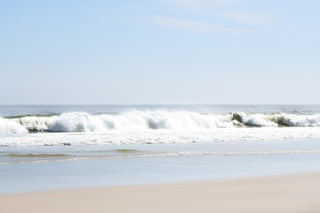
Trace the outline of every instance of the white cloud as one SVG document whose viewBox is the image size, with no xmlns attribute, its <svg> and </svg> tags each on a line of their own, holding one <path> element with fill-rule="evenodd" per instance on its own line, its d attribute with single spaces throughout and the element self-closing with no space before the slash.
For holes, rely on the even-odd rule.
<svg viewBox="0 0 320 213">
<path fill-rule="evenodd" d="M 264 7 L 256 1 L 244 0 L 156 0 L 166 7 L 166 12 L 159 17 L 155 18 L 149 17 L 153 24 L 157 24 L 172 29 L 201 33 L 212 33 L 237 34 L 266 35 L 276 31 L 281 32 L 295 31 L 302 30 L 306 26 L 297 26 L 286 22 L 282 14 L 276 11 L 272 10 L 272 7 Z"/>
<path fill-rule="evenodd" d="M 184 30 L 198 32 L 207 32 L 210 30 L 210 26 L 209 24 L 195 21 L 190 21 L 179 19 L 167 17 L 158 17 L 153 20 L 154 22 L 160 25 L 174 29 Z"/>
<path fill-rule="evenodd" d="M 220 16 L 233 21 L 240 22 L 253 25 L 263 25 L 267 24 L 267 21 L 262 19 L 263 18 L 256 16 L 258 15 L 254 15 L 243 13 L 229 12 L 225 12 L 223 13 L 216 13 L 216 15 Z"/>
<path fill-rule="evenodd" d="M 240 2 L 242 0 L 160 0 L 163 2 L 168 4 L 191 8 L 198 8 L 203 6 L 229 6 L 234 5 Z"/>
<path fill-rule="evenodd" d="M 236 7 L 247 1 L 241 0 L 161 0 L 161 2 L 169 6 L 178 10 L 195 14 L 200 15 L 219 18 L 229 21 L 251 25 L 264 25 L 268 23 L 265 16 L 263 18 L 261 14 L 253 14 L 252 12 L 240 11 Z"/>
<path fill-rule="evenodd" d="M 222 26 L 220 26 L 208 23 L 203 22 L 180 19 L 168 17 L 159 17 L 154 19 L 153 18 L 153 23 L 155 23 L 163 26 L 166 27 L 177 30 L 182 30 L 197 33 L 221 34 L 222 33 L 234 34 L 248 32 L 250 31 L 237 28 Z"/>
</svg>

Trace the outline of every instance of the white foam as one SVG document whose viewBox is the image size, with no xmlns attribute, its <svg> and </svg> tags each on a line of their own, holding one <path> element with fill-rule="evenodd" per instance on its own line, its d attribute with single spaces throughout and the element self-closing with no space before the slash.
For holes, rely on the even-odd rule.
<svg viewBox="0 0 320 213">
<path fill-rule="evenodd" d="M 3 134 L 20 133 L 27 133 L 28 131 L 25 127 L 14 121 L 5 119 L 1 117 L 0 118 L 0 133 Z"/>
<path fill-rule="evenodd" d="M 0 135 L 0 146 L 39 146 L 50 145 L 54 146 L 59 145 L 111 145 L 134 144 L 171 144 L 176 143 L 180 144 L 189 143 L 193 143 L 235 141 L 260 141 L 296 139 L 320 139 L 320 127 L 303 127 L 285 128 L 269 127 L 267 128 L 221 128 L 198 130 L 174 130 L 174 131 L 166 129 L 155 131 L 132 130 L 130 131 L 112 131 L 100 133 L 96 132 L 70 133 L 56 133 L 18 134 L 14 136 L 8 135 Z"/>
<path fill-rule="evenodd" d="M 290 126 L 309 127 L 319 127 L 320 125 L 320 114 L 308 115 L 302 115 L 288 114 L 280 113 L 282 114 L 278 114 L 274 115 L 274 116 L 277 121 L 281 121 L 284 125 Z"/>
<path fill-rule="evenodd" d="M 48 130 L 58 132 L 99 132 L 104 131 L 107 129 L 102 120 L 95 116 L 89 115 L 88 113 L 80 112 L 77 112 L 73 113 L 65 113 L 56 118 L 48 128 Z"/>
<path fill-rule="evenodd" d="M 222 128 L 261 127 L 276 127 L 280 126 L 295 127 L 320 127 L 320 114 L 308 115 L 301 115 L 278 113 L 273 114 L 255 113 L 247 113 L 241 112 L 222 114 L 203 114 L 195 112 L 183 111 L 155 110 L 147 110 L 145 111 L 134 110 L 117 114 L 106 114 L 94 115 L 83 112 L 74 112 L 64 113 L 60 115 L 52 116 L 24 116 L 17 118 L 1 118 L 1 128 L 0 133 L 17 133 L 26 132 L 26 130 L 33 131 L 71 132 L 99 132 L 122 131 L 124 132 L 133 130 L 138 131 L 150 131 L 161 130 L 184 131 L 211 130 Z"/>
<path fill-rule="evenodd" d="M 110 114 L 92 115 L 82 112 L 64 113 L 54 120 L 48 127 L 48 131 L 71 132 L 107 132 L 111 130 L 120 130 L 124 131 L 135 130 L 155 130 L 159 129 L 186 130 L 211 129 L 213 128 L 224 127 L 232 125 L 230 121 L 230 114 L 226 120 L 226 116 L 204 115 L 196 112 L 176 111 L 154 110 L 156 111 L 139 111 L 135 110 L 130 112 L 114 115 Z"/>
<path fill-rule="evenodd" d="M 278 124 L 274 122 L 271 121 L 268 117 L 268 115 L 264 114 L 258 114 L 260 113 L 254 114 L 249 114 L 242 112 L 238 112 L 237 115 L 239 115 L 242 123 L 249 126 L 261 126 L 259 127 L 266 126 L 278 126 Z"/>
<path fill-rule="evenodd" d="M 25 116 L 23 117 L 12 119 L 12 121 L 16 121 L 16 122 L 21 124 L 22 126 L 31 131 L 47 131 L 48 129 L 57 118 L 59 116 Z"/>
</svg>

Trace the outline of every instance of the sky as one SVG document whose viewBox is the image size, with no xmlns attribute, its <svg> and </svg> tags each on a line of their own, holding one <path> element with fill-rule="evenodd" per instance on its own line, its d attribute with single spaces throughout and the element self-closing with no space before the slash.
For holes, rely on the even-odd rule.
<svg viewBox="0 0 320 213">
<path fill-rule="evenodd" d="M 57 0 L 53 1 L 33 0 L 0 0 L 0 104 L 320 104 L 320 1 L 310 0 L 176 0 Z"/>
</svg>

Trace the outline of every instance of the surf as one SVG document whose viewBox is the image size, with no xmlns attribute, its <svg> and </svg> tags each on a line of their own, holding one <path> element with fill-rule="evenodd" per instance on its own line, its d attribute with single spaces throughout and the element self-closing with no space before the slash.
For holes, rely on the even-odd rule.
<svg viewBox="0 0 320 213">
<path fill-rule="evenodd" d="M 312 114 L 306 115 L 302 114 L 272 113 L 251 113 L 247 112 L 213 113 L 203 113 L 179 110 L 132 110 L 116 114 L 114 113 L 91 114 L 86 112 L 68 112 L 60 114 L 50 115 L 24 115 L 13 117 L 0 117 L 0 134 L 36 133 L 39 132 L 98 132 L 100 133 L 114 131 L 145 131 L 168 130 L 176 131 L 179 130 L 195 131 L 200 130 L 213 130 L 223 128 L 240 128 L 289 127 L 320 127 L 320 114 Z"/>
</svg>

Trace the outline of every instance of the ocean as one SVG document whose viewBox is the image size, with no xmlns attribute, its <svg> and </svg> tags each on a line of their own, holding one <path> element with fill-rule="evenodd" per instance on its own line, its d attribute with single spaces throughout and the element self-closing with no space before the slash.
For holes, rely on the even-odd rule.
<svg viewBox="0 0 320 213">
<path fill-rule="evenodd" d="M 14 105 L 10 106 L 0 105 L 0 193 L 8 193 L 76 187 L 181 181 L 239 177 L 320 171 L 320 105 L 314 105 L 156 105 L 118 105 Z"/>
</svg>

